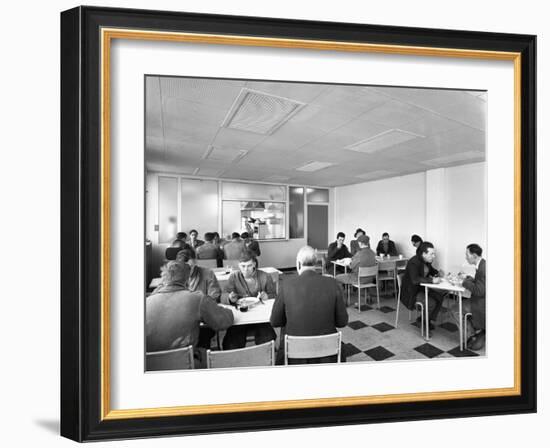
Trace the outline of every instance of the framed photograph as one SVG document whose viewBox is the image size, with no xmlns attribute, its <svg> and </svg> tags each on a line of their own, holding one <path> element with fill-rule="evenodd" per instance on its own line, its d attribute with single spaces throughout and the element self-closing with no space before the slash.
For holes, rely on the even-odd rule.
<svg viewBox="0 0 550 448">
<path fill-rule="evenodd" d="M 81 441 L 536 412 L 536 36 L 106 8 L 79 7 L 61 13 L 61 182 L 62 224 L 61 435 Z"/>
</svg>

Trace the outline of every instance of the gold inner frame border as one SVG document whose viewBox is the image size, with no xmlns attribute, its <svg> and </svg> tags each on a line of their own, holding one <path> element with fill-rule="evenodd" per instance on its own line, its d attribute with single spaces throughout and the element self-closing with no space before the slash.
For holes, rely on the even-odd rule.
<svg viewBox="0 0 550 448">
<path fill-rule="evenodd" d="M 101 28 L 101 37 L 101 180 L 101 336 L 100 340 L 101 348 L 101 420 L 109 420 L 228 413 L 360 405 L 511 396 L 521 394 L 521 248 L 521 53 L 463 49 L 313 40 L 272 38 L 192 33 L 164 32 L 131 29 Z M 265 47 L 286 48 L 425 56 L 514 61 L 514 268 L 514 387 L 504 388 L 362 396 L 218 404 L 128 409 L 110 409 L 111 392 L 110 383 L 110 216 L 110 123 L 110 52 L 112 39 L 119 39 Z"/>
</svg>

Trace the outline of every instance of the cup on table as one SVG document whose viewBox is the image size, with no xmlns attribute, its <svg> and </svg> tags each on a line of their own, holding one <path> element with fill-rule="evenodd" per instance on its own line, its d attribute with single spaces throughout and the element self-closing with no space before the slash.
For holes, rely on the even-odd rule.
<svg viewBox="0 0 550 448">
<path fill-rule="evenodd" d="M 399 259 L 403 259 L 403 255 L 401 254 L 399 254 Z"/>
</svg>

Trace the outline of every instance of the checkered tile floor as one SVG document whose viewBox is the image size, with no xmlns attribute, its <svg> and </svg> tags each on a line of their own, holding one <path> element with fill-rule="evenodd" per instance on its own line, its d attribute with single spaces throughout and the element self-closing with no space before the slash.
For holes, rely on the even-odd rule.
<svg viewBox="0 0 550 448">
<path fill-rule="evenodd" d="M 457 325 L 453 322 L 451 315 L 442 310 L 439 321 L 434 330 L 430 332 L 430 340 L 426 341 L 421 335 L 419 326 L 416 322 L 416 313 L 412 313 L 412 321 L 409 321 L 409 311 L 402 305 L 400 309 L 398 326 L 395 328 L 396 301 L 391 293 L 380 297 L 380 310 L 373 303 L 363 307 L 364 295 L 362 300 L 361 313 L 357 309 L 356 304 L 357 300 L 356 295 L 352 295 L 351 304 L 348 308 L 349 320 L 348 325 L 341 329 L 344 343 L 343 349 L 348 362 L 383 361 L 421 359 L 445 358 L 475 356 L 485 356 L 485 349 L 477 352 L 466 349 L 459 351 L 459 333 Z"/>
<path fill-rule="evenodd" d="M 444 358 L 485 356 L 485 348 L 477 352 L 466 349 L 459 351 L 459 331 L 450 313 L 443 309 L 440 314 L 434 331 L 430 331 L 430 340 L 426 341 L 421 335 L 419 326 L 416 322 L 416 313 L 412 312 L 412 321 L 409 321 L 409 312 L 404 306 L 400 307 L 398 326 L 395 328 L 396 304 L 395 297 L 390 289 L 386 294 L 380 296 L 380 309 L 377 309 L 376 296 L 373 297 L 373 302 L 365 306 L 365 291 L 362 292 L 361 313 L 357 309 L 357 293 L 352 292 L 348 309 L 349 321 L 347 326 L 341 329 L 343 340 L 343 348 L 348 362 L 362 362 Z"/>
</svg>

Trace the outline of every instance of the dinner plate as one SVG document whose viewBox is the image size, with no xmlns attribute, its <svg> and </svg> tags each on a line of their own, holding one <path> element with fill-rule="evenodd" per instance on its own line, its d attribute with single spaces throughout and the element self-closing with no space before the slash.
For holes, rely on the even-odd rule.
<svg viewBox="0 0 550 448">
<path fill-rule="evenodd" d="M 259 303 L 259 299 L 256 297 L 250 296 L 252 297 L 244 297 L 238 300 L 237 301 L 237 305 L 240 306 L 246 306 L 250 307 L 255 305 Z"/>
</svg>

